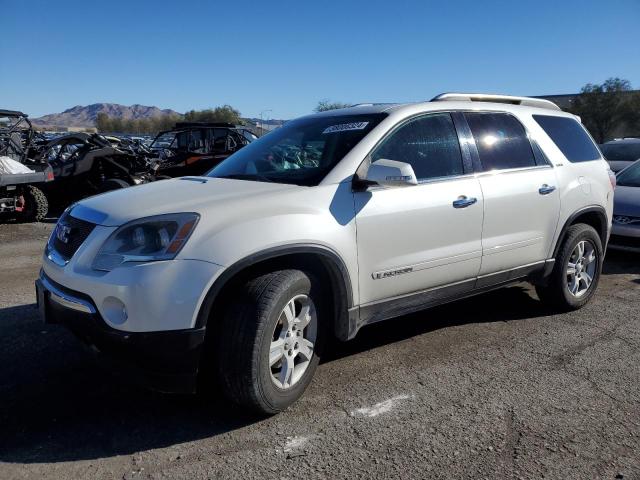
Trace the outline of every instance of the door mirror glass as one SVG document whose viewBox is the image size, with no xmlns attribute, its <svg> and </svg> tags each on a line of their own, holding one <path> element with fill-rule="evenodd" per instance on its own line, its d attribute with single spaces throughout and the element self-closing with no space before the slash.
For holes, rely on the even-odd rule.
<svg viewBox="0 0 640 480">
<path fill-rule="evenodd" d="M 407 163 L 388 159 L 380 159 L 370 164 L 367 174 L 366 180 L 379 185 L 389 187 L 415 185 L 418 183 L 413 169 L 411 165 Z"/>
</svg>

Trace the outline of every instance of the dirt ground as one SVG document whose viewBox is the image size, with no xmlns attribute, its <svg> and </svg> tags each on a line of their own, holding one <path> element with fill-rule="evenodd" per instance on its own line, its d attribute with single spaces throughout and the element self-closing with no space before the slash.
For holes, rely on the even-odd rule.
<svg viewBox="0 0 640 480">
<path fill-rule="evenodd" d="M 41 253 L 52 224 L 0 225 L 0 479 L 47 478 L 203 479 L 212 478 L 480 478 L 625 479 L 640 478 L 640 255 L 609 253 L 597 296 L 579 312 L 557 315 L 543 307 L 526 284 L 364 328 L 353 342 L 334 345 L 302 400 L 282 414 L 268 419 L 248 416 L 220 400 L 197 397 L 166 396 L 147 392 L 102 372 L 92 357 L 65 328 L 40 324 L 36 310 L 33 282 L 38 273 Z"/>
</svg>

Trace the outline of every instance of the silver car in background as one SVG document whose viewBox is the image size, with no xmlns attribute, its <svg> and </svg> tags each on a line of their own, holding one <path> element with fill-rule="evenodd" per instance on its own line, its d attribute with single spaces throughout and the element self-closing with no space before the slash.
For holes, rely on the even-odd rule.
<svg viewBox="0 0 640 480">
<path fill-rule="evenodd" d="M 630 251 L 640 252 L 640 159 L 617 174 L 617 186 L 614 196 L 614 214 L 612 228 L 612 232 L 609 245 L 612 248 Z"/>
</svg>

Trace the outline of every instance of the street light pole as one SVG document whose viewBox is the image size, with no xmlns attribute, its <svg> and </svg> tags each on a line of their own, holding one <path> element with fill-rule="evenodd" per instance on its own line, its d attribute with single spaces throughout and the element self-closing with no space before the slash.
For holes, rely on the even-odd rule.
<svg viewBox="0 0 640 480">
<path fill-rule="evenodd" d="M 260 112 L 261 126 L 260 125 L 261 134 L 260 136 L 264 135 L 264 113 L 274 111 L 271 109 L 266 109 Z"/>
</svg>

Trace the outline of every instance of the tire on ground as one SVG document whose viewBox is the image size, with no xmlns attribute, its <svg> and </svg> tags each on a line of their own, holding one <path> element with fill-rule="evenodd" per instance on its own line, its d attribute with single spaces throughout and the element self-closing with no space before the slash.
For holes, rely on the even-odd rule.
<svg viewBox="0 0 640 480">
<path fill-rule="evenodd" d="M 261 275 L 249 280 L 235 292 L 235 296 L 228 303 L 221 321 L 215 322 L 213 334 L 217 337 L 214 354 L 218 380 L 226 397 L 233 402 L 245 408 L 264 414 L 275 414 L 285 409 L 301 396 L 310 382 L 319 361 L 326 335 L 323 318 L 323 296 L 319 283 L 310 275 L 299 270 L 282 270 Z M 315 306 L 317 315 L 317 334 L 312 357 L 306 370 L 298 382 L 286 389 L 279 388 L 272 380 L 269 353 L 274 329 L 286 304 L 295 296 L 301 294 L 308 295 Z"/>
<path fill-rule="evenodd" d="M 20 221 L 26 222 L 41 221 L 45 219 L 49 209 L 48 201 L 44 193 L 37 187 L 29 184 L 24 190 L 23 194 L 24 200 L 24 208 L 18 217 Z"/>
<path fill-rule="evenodd" d="M 546 285 L 536 285 L 536 291 L 541 301 L 557 309 L 564 311 L 576 310 L 581 308 L 588 303 L 596 291 L 601 273 L 604 255 L 602 243 L 600 237 L 594 228 L 585 224 L 576 224 L 569 227 L 556 257 L 554 267 Z M 591 284 L 586 293 L 579 297 L 572 295 L 567 287 L 567 268 L 570 257 L 579 241 L 589 240 L 595 246 L 596 260 L 596 270 Z"/>
</svg>

